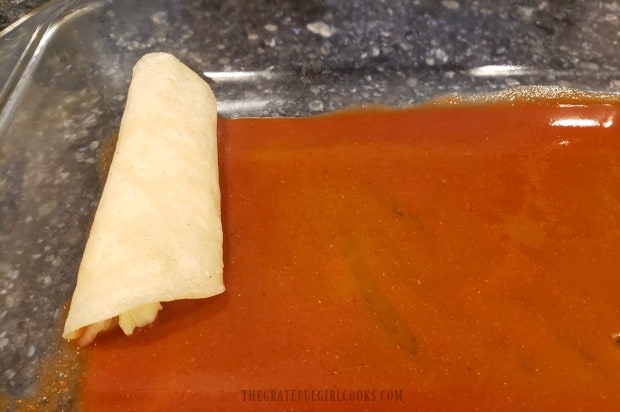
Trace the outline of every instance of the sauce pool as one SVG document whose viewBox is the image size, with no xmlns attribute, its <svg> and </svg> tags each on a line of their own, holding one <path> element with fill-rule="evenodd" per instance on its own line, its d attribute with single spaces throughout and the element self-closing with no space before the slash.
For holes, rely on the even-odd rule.
<svg viewBox="0 0 620 412">
<path fill-rule="evenodd" d="M 80 396 L 81 407 L 86 411 L 133 410 L 370 410 L 393 411 L 426 410 L 617 410 L 620 403 L 620 348 L 611 337 L 620 330 L 620 135 L 619 102 L 582 98 L 559 97 L 473 105 L 430 105 L 402 110 L 371 109 L 299 119 L 220 119 L 218 128 L 224 238 L 226 293 L 209 299 L 166 303 L 154 325 L 127 337 L 116 331 L 99 337 L 94 347 L 82 351 L 86 361 Z"/>
</svg>

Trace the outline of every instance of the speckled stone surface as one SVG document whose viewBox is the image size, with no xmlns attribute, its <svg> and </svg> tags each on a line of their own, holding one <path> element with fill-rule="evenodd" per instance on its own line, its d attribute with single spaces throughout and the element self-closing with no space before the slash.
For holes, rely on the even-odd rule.
<svg viewBox="0 0 620 412">
<path fill-rule="evenodd" d="M 14 22 L 37 7 L 45 3 L 43 0 L 0 0 L 0 30 L 3 30 L 5 27 Z"/>
<path fill-rule="evenodd" d="M 132 65 L 141 54 L 157 50 L 172 52 L 205 76 L 217 92 L 219 113 L 226 116 L 309 115 L 367 103 L 401 106 L 452 93 L 472 93 L 494 91 L 521 85 L 550 85 L 620 93 L 620 2 L 576 0 L 519 1 L 499 0 L 375 0 L 343 1 L 337 0 L 273 1 L 209 0 L 129 2 L 90 2 L 93 8 L 72 7 L 65 14 L 70 14 L 33 56 L 39 58 L 23 83 L 15 79 L 5 83 L 10 64 L 29 38 L 28 31 L 15 30 L 0 39 L 0 82 L 9 85 L 9 106 L 0 126 L 0 392 L 19 397 L 33 393 L 36 373 L 46 352 L 59 334 L 64 305 L 70 297 L 88 227 L 100 193 L 97 163 L 109 136 L 118 126 Z M 0 29 L 42 2 L 35 1 L 0 0 Z"/>
</svg>

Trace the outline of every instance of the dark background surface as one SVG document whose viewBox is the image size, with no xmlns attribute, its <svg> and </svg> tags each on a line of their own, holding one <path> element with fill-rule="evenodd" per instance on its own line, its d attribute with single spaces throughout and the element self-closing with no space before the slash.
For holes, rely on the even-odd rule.
<svg viewBox="0 0 620 412">
<path fill-rule="evenodd" d="M 47 1 L 43 0 L 0 0 L 0 30 L 2 30 L 21 17 Z"/>
</svg>

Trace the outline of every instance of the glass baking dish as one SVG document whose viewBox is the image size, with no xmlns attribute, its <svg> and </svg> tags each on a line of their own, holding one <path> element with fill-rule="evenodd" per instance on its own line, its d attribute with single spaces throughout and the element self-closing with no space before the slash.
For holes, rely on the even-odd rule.
<svg viewBox="0 0 620 412">
<path fill-rule="evenodd" d="M 70 299 L 90 220 L 101 192 L 97 163 L 106 141 L 118 129 L 132 66 L 142 54 L 153 51 L 169 51 L 205 77 L 217 94 L 219 115 L 227 117 L 268 116 L 306 116 L 358 105 L 406 106 L 444 95 L 485 93 L 526 85 L 556 86 L 611 93 L 620 91 L 620 55 L 617 51 L 618 25 L 616 2 L 584 2 L 480 1 L 473 4 L 449 0 L 356 1 L 352 2 L 269 0 L 256 1 L 76 0 L 52 2 L 0 33 L 0 299 L 0 391 L 16 398 L 32 394 L 39 366 L 59 336 L 66 302 Z"/>
</svg>

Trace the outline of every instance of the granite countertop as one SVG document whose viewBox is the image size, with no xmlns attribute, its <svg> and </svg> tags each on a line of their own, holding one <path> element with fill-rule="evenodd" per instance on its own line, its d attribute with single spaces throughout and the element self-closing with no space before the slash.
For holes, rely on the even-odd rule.
<svg viewBox="0 0 620 412">
<path fill-rule="evenodd" d="M 0 131 L 0 410 L 4 392 L 16 398 L 32 394 L 36 375 L 63 318 L 63 305 L 70 297 L 88 224 L 98 200 L 97 159 L 106 138 L 117 128 L 132 65 L 139 54 L 154 50 L 171 50 L 209 78 L 218 97 L 218 109 L 222 115 L 305 115 L 338 109 L 354 104 L 375 103 L 399 106 L 450 93 L 503 90 L 517 85 L 554 85 L 620 93 L 620 1 L 558 0 L 356 0 L 261 1 L 223 0 L 218 3 L 196 0 L 173 2 L 167 9 L 165 0 L 142 1 L 139 12 L 131 9 L 133 3 L 116 0 L 79 15 L 56 31 L 45 47 L 49 50 L 32 74 L 28 88 L 12 90 L 26 95 L 10 118 L 9 132 Z M 43 0 L 0 0 L 0 30 L 41 4 Z M 9 68 L 0 54 L 0 70 Z M 0 52 L 12 46 L 0 41 Z M 122 19 L 130 13 L 134 20 Z"/>
<path fill-rule="evenodd" d="M 0 0 L 0 31 L 26 14 L 47 1 L 44 0 Z"/>
</svg>

